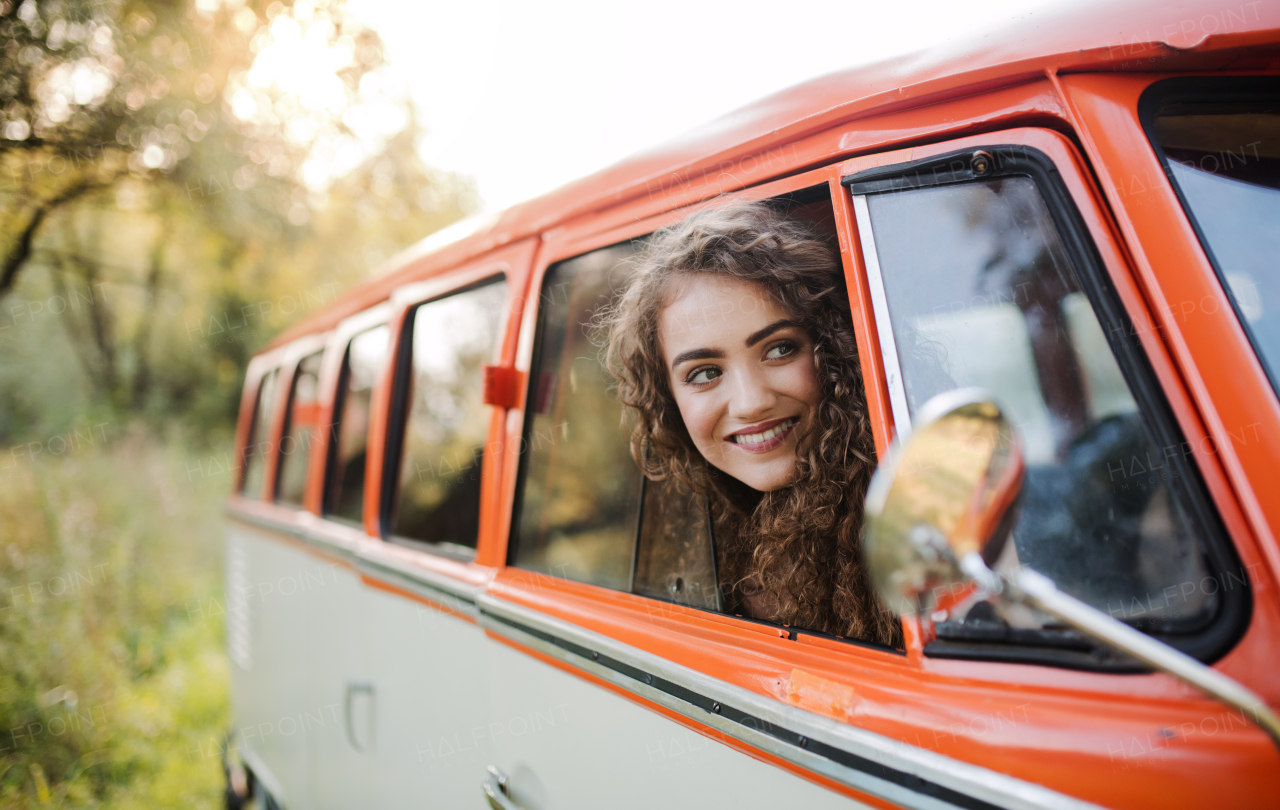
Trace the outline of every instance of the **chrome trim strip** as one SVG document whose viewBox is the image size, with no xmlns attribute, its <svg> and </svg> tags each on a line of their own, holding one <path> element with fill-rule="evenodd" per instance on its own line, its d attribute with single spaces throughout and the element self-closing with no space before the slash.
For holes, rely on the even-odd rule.
<svg viewBox="0 0 1280 810">
<path fill-rule="evenodd" d="M 223 509 L 229 518 L 300 540 L 305 540 L 305 533 L 292 526 L 263 517 L 239 511 L 229 506 Z"/>
<path fill-rule="evenodd" d="M 911 433 L 911 419 L 885 291 L 882 274 L 874 239 L 866 195 L 853 195 L 852 199 L 868 280 L 877 329 L 897 435 L 899 439 L 905 439 Z"/>
<path fill-rule="evenodd" d="M 477 594 L 480 589 L 447 576 L 407 564 L 401 560 L 361 549 L 355 553 L 355 565 L 357 570 L 403 589 L 462 614 L 474 617 L 478 616 L 476 605 Z"/>
<path fill-rule="evenodd" d="M 913 810 L 940 810 L 944 808 L 1005 808 L 1009 810 L 1098 810 L 1097 806 L 1037 785 L 829 719 L 724 682 L 594 632 L 481 592 L 477 597 L 480 624 L 488 630 L 564 662 L 759 749 L 859 791 Z"/>
<path fill-rule="evenodd" d="M 268 518 L 239 511 L 231 507 L 226 507 L 225 512 L 230 518 L 298 540 L 327 555 L 338 558 L 354 567 L 356 563 L 356 552 L 354 548 L 345 543 L 329 537 L 318 531 L 305 527 L 300 528 L 272 520 Z"/>
<path fill-rule="evenodd" d="M 323 531 L 312 528 L 297 528 L 267 518 L 238 511 L 229 507 L 225 510 L 230 517 L 248 524 L 297 539 L 330 556 L 338 558 L 348 563 L 359 572 L 372 576 L 463 614 L 475 617 L 477 588 L 444 575 L 410 565 L 395 557 L 382 555 L 375 551 L 351 546 L 341 541 L 324 535 Z"/>
<path fill-rule="evenodd" d="M 355 549 L 344 543 L 314 531 L 305 529 L 292 534 L 300 540 L 321 552 L 340 559 L 354 567 L 357 559 Z"/>
</svg>

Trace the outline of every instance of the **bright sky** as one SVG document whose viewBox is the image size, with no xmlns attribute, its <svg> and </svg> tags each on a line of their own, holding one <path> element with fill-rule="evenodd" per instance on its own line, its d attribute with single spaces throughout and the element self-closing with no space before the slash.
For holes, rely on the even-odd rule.
<svg viewBox="0 0 1280 810">
<path fill-rule="evenodd" d="M 688 0 L 613 3 L 605 1 L 536 3 L 507 0 L 354 0 L 351 8 L 383 37 L 391 64 L 407 82 L 428 132 L 422 155 L 431 164 L 475 177 L 486 210 L 500 210 L 650 147 L 774 91 L 829 72 L 906 53 L 1040 13 L 1063 0 L 837 0 L 798 0 L 788 3 L 748 0 L 717 4 Z"/>
</svg>

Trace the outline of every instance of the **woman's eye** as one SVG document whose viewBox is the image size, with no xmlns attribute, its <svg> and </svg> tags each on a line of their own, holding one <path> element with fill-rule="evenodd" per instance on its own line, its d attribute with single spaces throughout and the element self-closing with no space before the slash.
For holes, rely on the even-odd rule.
<svg viewBox="0 0 1280 810">
<path fill-rule="evenodd" d="M 719 368 L 713 367 L 702 367 L 694 371 L 686 378 L 686 382 L 697 385 L 707 384 L 720 376 L 722 372 Z"/>
<path fill-rule="evenodd" d="M 788 342 L 779 344 L 770 348 L 765 355 L 765 359 L 779 359 L 794 354 L 797 350 L 796 344 Z"/>
</svg>

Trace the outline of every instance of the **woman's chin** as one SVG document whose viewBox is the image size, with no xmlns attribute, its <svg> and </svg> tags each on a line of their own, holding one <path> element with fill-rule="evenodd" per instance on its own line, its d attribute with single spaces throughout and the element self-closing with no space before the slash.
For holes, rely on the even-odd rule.
<svg viewBox="0 0 1280 810">
<path fill-rule="evenodd" d="M 748 465 L 728 465 L 720 469 L 749 487 L 760 492 L 771 492 L 791 486 L 794 482 L 795 474 L 795 459 L 793 457 L 772 462 Z"/>
<path fill-rule="evenodd" d="M 771 492 L 789 488 L 794 482 L 793 478 L 788 477 L 782 480 L 766 482 L 758 486 L 748 485 L 755 489 L 763 493 Z"/>
</svg>

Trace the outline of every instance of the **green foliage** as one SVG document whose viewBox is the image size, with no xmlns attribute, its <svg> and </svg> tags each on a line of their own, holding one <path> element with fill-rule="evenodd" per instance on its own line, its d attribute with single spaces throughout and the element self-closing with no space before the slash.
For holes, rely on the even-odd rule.
<svg viewBox="0 0 1280 810">
<path fill-rule="evenodd" d="M 220 503 L 223 484 L 186 475 L 189 454 L 164 446 L 141 428 L 125 433 L 108 425 L 96 430 L 81 428 L 74 452 L 5 459 L 0 497 L 0 524 L 5 527 L 4 563 L 0 575 L 0 807 L 83 806 L 136 807 L 215 806 L 221 777 L 215 742 L 227 726 L 226 665 L 222 652 Z"/>
</svg>

